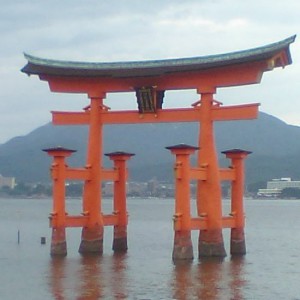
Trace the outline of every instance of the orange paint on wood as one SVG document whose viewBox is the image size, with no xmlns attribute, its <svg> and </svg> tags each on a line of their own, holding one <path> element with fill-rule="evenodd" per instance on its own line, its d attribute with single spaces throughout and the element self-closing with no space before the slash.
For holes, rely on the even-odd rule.
<svg viewBox="0 0 300 300">
<path fill-rule="evenodd" d="M 61 227 L 65 226 L 66 211 L 65 206 L 65 190 L 66 168 L 65 158 L 70 156 L 75 150 L 72 150 L 60 147 L 45 149 L 43 151 L 47 152 L 49 156 L 53 157 L 53 161 L 51 169 L 51 174 L 53 181 L 53 212 L 50 217 L 50 224 L 54 227 Z"/>
<path fill-rule="evenodd" d="M 67 168 L 65 172 L 65 178 L 71 180 L 90 180 L 91 174 L 90 175 L 90 170 L 86 168 Z"/>
<path fill-rule="evenodd" d="M 234 149 L 223 152 L 227 158 L 231 159 L 232 163 L 232 167 L 235 174 L 234 179 L 231 184 L 231 213 L 235 216 L 236 222 L 236 228 L 243 228 L 245 223 L 243 198 L 244 196 L 244 160 L 251 152 L 238 149 Z"/>
<path fill-rule="evenodd" d="M 101 174 L 102 180 L 106 180 L 115 181 L 119 180 L 119 174 L 118 170 L 114 169 L 103 169 L 102 167 L 101 172 Z"/>
<path fill-rule="evenodd" d="M 220 170 L 219 168 L 220 175 L 220 179 L 223 180 L 235 180 L 236 174 L 236 172 L 231 168 L 221 168 Z"/>
<path fill-rule="evenodd" d="M 201 94 L 201 102 L 202 116 L 200 129 L 199 142 L 198 162 L 198 166 L 207 165 L 207 176 L 206 180 L 199 180 L 198 182 L 197 199 L 198 215 L 204 213 L 208 213 L 208 229 L 222 229 L 222 214 L 221 193 L 219 169 L 218 164 L 216 151 L 215 147 L 213 125 L 212 115 L 213 99 L 213 94 L 209 93 L 205 94 Z"/>
<path fill-rule="evenodd" d="M 116 221 L 114 224 L 113 250 L 117 252 L 123 252 L 127 251 L 127 231 L 128 217 L 126 201 L 126 184 L 127 176 L 126 161 L 130 159 L 134 154 L 122 152 L 115 152 L 104 154 L 107 156 L 113 161 L 114 165 L 114 169 L 117 175 L 114 179 L 114 191 L 113 204 L 114 214 Z"/>
<path fill-rule="evenodd" d="M 117 152 L 113 153 L 106 154 L 114 163 L 114 169 L 117 170 L 118 175 L 114 181 L 114 192 L 113 205 L 114 211 L 118 217 L 118 223 L 115 225 L 122 226 L 127 226 L 128 220 L 127 216 L 126 195 L 126 184 L 127 176 L 126 161 L 130 159 L 134 154 L 122 152 Z"/>
<path fill-rule="evenodd" d="M 102 169 L 102 127 L 106 124 L 131 124 L 174 122 L 198 122 L 200 126 L 198 162 L 196 167 L 191 168 L 189 162 L 190 156 L 197 148 L 180 146 L 169 148 L 176 156 L 175 171 L 176 183 L 174 225 L 175 232 L 173 258 L 180 259 L 189 259 L 193 257 L 190 229 L 199 229 L 201 234 L 199 238 L 199 255 L 222 256 L 226 254 L 223 245 L 222 228 L 232 228 L 232 253 L 241 253 L 245 251 L 243 226 L 244 222 L 243 193 L 244 171 L 243 160 L 249 152 L 227 151 L 225 155 L 232 160 L 232 168 L 219 169 L 214 136 L 213 122 L 218 121 L 250 119 L 257 118 L 259 104 L 224 106 L 213 98 L 217 88 L 259 83 L 264 72 L 292 63 L 288 47 L 294 41 L 295 36 L 278 43 L 248 51 L 212 57 L 174 60 L 161 62 L 157 61 L 145 63 L 140 62 L 125 64 L 128 69 L 116 68 L 109 64 L 77 65 L 70 69 L 70 63 L 54 62 L 27 56 L 28 64 L 23 70 L 26 74 L 38 74 L 41 80 L 48 81 L 51 91 L 69 93 L 85 93 L 91 100 L 90 105 L 81 112 L 52 112 L 53 123 L 59 125 L 89 125 L 87 160 L 86 168 L 67 168 L 64 159 L 72 153 L 66 149 L 50 149 L 49 154 L 54 157 L 51 171 L 53 182 L 53 212 L 50 218 L 52 227 L 62 229 L 54 232 L 53 242 L 57 240 L 56 236 L 63 235 L 65 227 L 83 227 L 80 252 L 93 252 L 102 253 L 103 243 L 103 225 L 115 225 L 114 250 L 127 250 L 127 244 L 126 177 L 127 179 L 126 162 L 130 156 L 120 153 L 110 154 L 110 158 L 114 161 L 114 169 Z M 152 113 L 141 113 L 140 105 L 137 110 L 125 111 L 111 111 L 103 102 L 105 92 L 133 92 L 144 87 L 161 91 L 195 89 L 201 95 L 201 99 L 194 104 L 192 108 L 162 109 L 160 105 L 154 108 Z M 65 179 L 84 181 L 83 204 L 83 216 L 68 216 L 65 211 Z M 102 216 L 101 181 L 114 180 L 114 214 Z M 232 211 L 230 216 L 222 218 L 221 180 L 230 180 L 232 184 Z M 197 179 L 197 207 L 198 217 L 191 219 L 190 204 L 190 179 Z"/>
<path fill-rule="evenodd" d="M 175 174 L 175 212 L 173 220 L 174 220 L 174 227 L 176 231 L 183 231 L 187 232 L 191 230 L 191 226 L 190 197 L 190 182 L 191 178 L 190 169 L 190 155 L 195 152 L 197 148 L 183 144 L 173 146 L 168 147 L 166 148 L 170 150 L 172 154 L 176 155 L 176 160 L 174 168 Z"/>
<path fill-rule="evenodd" d="M 134 124 L 172 122 L 196 122 L 201 121 L 203 115 L 201 107 L 195 107 L 193 108 L 167 109 L 158 109 L 154 114 L 140 114 L 137 110 L 119 111 L 110 111 L 100 110 L 101 116 L 101 124 Z M 228 106 L 212 107 L 211 112 L 211 116 L 212 120 L 217 121 L 236 120 L 253 119 L 257 118 L 259 104 L 245 104 L 247 105 Z M 90 112 L 66 112 L 52 111 L 52 122 L 56 125 L 80 125 L 89 124 L 90 120 Z"/>
<path fill-rule="evenodd" d="M 40 80 L 48 81 L 51 92 L 74 93 L 85 93 L 92 97 L 99 94 L 99 92 L 106 91 L 107 93 L 118 92 L 127 92 L 134 91 L 134 87 L 141 86 L 156 86 L 161 90 L 195 89 L 200 86 L 204 87 L 208 86 L 223 87 L 228 87 L 242 85 L 260 83 L 263 72 L 269 69 L 268 63 L 263 60 L 258 62 L 247 63 L 236 65 L 231 65 L 214 69 L 186 72 L 171 73 L 158 76 L 151 76 L 147 77 L 139 76 L 114 78 L 108 77 L 79 77 L 69 76 L 69 77 L 53 75 L 40 75 Z"/>
<path fill-rule="evenodd" d="M 102 131 L 101 116 L 100 112 L 103 101 L 103 95 L 101 95 L 97 98 L 91 98 L 90 113 L 90 120 L 88 143 L 87 166 L 89 165 L 90 179 L 85 181 L 84 189 L 83 202 L 83 211 L 89 211 L 89 222 L 88 227 L 103 226 L 103 220 L 101 212 L 101 176 L 102 154 Z"/>
</svg>

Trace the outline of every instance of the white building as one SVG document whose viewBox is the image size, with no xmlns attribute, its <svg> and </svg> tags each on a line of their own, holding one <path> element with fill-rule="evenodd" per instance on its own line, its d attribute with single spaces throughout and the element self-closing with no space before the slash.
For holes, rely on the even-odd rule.
<svg viewBox="0 0 300 300">
<path fill-rule="evenodd" d="M 273 180 L 267 182 L 267 188 L 265 189 L 259 189 L 257 194 L 258 196 L 271 197 L 275 197 L 280 195 L 283 189 L 288 188 L 299 188 L 300 190 L 300 181 L 292 181 L 291 178 L 282 178 L 280 179 L 271 179 Z"/>
</svg>

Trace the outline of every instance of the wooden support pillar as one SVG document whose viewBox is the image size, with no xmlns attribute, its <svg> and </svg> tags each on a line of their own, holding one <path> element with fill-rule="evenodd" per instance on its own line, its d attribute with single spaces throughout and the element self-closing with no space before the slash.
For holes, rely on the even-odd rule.
<svg viewBox="0 0 300 300">
<path fill-rule="evenodd" d="M 89 180 L 85 181 L 84 187 L 83 204 L 83 211 L 84 215 L 88 216 L 88 225 L 82 228 L 81 243 L 78 251 L 82 254 L 88 253 L 99 254 L 103 254 L 103 236 L 104 228 L 101 203 L 101 176 L 102 154 L 102 122 L 103 101 L 104 95 L 101 96 L 91 97 L 91 103 L 89 109 L 89 115 L 90 117 L 87 160 L 87 167 L 90 171 L 90 176 Z"/>
<path fill-rule="evenodd" d="M 220 104 L 214 101 L 213 96 L 215 91 L 213 88 L 206 91 L 200 91 L 201 95 L 200 105 L 199 107 L 201 111 L 201 119 L 199 140 L 198 167 L 207 167 L 207 176 L 206 180 L 199 180 L 197 190 L 197 207 L 199 216 L 207 215 L 208 223 L 208 227 L 204 230 L 200 230 L 198 243 L 199 257 L 206 256 L 217 256 L 222 257 L 226 256 L 226 252 L 224 246 L 222 230 L 222 202 L 220 178 L 219 172 L 218 159 L 215 146 L 213 124 L 212 109 Z"/>
<path fill-rule="evenodd" d="M 193 249 L 191 237 L 191 224 L 190 201 L 190 155 L 194 153 L 197 147 L 195 147 L 183 144 L 173 146 L 165 147 L 171 151 L 171 153 L 176 155 L 175 172 L 175 205 L 174 226 L 175 233 L 174 238 L 174 243 L 173 252 L 172 256 L 173 260 L 193 259 Z"/>
<path fill-rule="evenodd" d="M 126 162 L 129 158 L 135 154 L 123 152 L 114 152 L 105 154 L 107 156 L 114 162 L 114 169 L 117 170 L 118 174 L 117 178 L 114 182 L 114 197 L 113 204 L 114 214 L 117 215 L 118 219 L 117 225 L 114 226 L 114 230 L 113 243 L 112 249 L 116 252 L 126 252 L 128 248 L 127 241 L 127 231 L 128 217 L 126 203 L 126 185 L 127 175 Z"/>
<path fill-rule="evenodd" d="M 231 159 L 232 164 L 235 174 L 234 179 L 231 184 L 231 213 L 234 217 L 236 221 L 236 226 L 231 229 L 230 250 L 231 255 L 242 255 L 246 254 L 246 247 L 244 230 L 245 222 L 245 218 L 243 198 L 244 194 L 244 159 L 252 152 L 239 149 L 233 149 L 231 150 L 223 151 L 227 158 Z"/>
<path fill-rule="evenodd" d="M 53 210 L 50 216 L 50 225 L 52 228 L 52 232 L 51 247 L 50 254 L 53 256 L 63 256 L 67 255 L 67 248 L 65 228 L 66 226 L 65 194 L 65 189 L 66 169 L 65 158 L 71 155 L 76 150 L 72 150 L 60 147 L 44 149 L 42 150 L 49 154 L 48 155 L 53 157 L 53 161 L 51 169 L 51 174 L 53 182 Z"/>
</svg>

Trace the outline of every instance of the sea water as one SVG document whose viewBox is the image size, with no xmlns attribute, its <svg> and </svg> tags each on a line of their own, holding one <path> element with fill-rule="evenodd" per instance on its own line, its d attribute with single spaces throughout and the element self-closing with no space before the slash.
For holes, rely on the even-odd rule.
<svg viewBox="0 0 300 300">
<path fill-rule="evenodd" d="M 115 255 L 111 249 L 112 243 L 112 227 L 105 228 L 104 251 L 102 256 L 82 257 L 78 252 L 81 232 L 80 228 L 67 228 L 68 255 L 64 258 L 54 259 L 49 256 L 51 233 L 48 222 L 48 217 L 52 204 L 52 199 L 0 199 L 0 299 L 28 300 L 67 299 L 213 299 L 251 299 L 255 300 L 300 299 L 300 200 L 245 200 L 246 220 L 246 234 L 247 256 L 232 259 L 229 254 L 229 229 L 223 231 L 225 245 L 228 255 L 225 259 L 197 259 L 197 245 L 198 231 L 192 234 L 195 259 L 190 263 L 173 263 L 171 258 L 173 242 L 172 216 L 174 212 L 174 199 L 150 199 L 130 198 L 128 202 L 129 221 L 128 232 L 128 252 L 123 255 Z M 67 199 L 67 209 L 70 214 L 81 214 L 81 199 Z M 112 199 L 103 199 L 103 209 L 106 214 L 112 211 Z M 230 200 L 223 200 L 224 214 L 230 210 Z M 46 245 L 41 244 L 41 237 L 46 237 Z"/>
</svg>

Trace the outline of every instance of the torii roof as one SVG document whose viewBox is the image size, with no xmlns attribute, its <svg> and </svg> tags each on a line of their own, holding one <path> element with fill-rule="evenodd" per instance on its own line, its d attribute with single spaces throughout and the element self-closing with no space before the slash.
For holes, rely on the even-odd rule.
<svg viewBox="0 0 300 300">
<path fill-rule="evenodd" d="M 41 80 L 48 81 L 50 90 L 54 92 L 79 93 L 86 93 L 92 98 L 101 94 L 119 92 L 131 92 L 141 87 L 154 87 L 158 90 L 196 89 L 202 92 L 213 92 L 219 87 L 225 87 L 259 83 L 263 73 L 276 67 L 283 67 L 292 63 L 289 46 L 295 39 L 295 35 L 284 40 L 265 46 L 253 49 L 223 54 L 198 57 L 161 60 L 101 63 L 61 61 L 39 58 L 25 54 L 28 63 L 21 71 L 25 73 L 38 75 Z"/>
<path fill-rule="evenodd" d="M 24 55 L 28 62 L 26 66 L 21 71 L 29 75 L 33 74 L 40 75 L 46 75 L 64 77 L 100 77 L 123 78 L 138 77 L 161 76 L 165 74 L 192 71 L 199 71 L 246 63 L 269 60 L 280 54 L 282 55 L 275 61 L 273 67 L 284 67 L 292 62 L 289 49 L 289 45 L 295 41 L 295 35 L 279 42 L 256 48 L 223 54 L 197 57 L 159 60 L 139 61 L 117 62 L 104 62 L 100 63 L 90 62 L 80 62 L 53 60 L 40 58 L 25 54 Z"/>
</svg>

